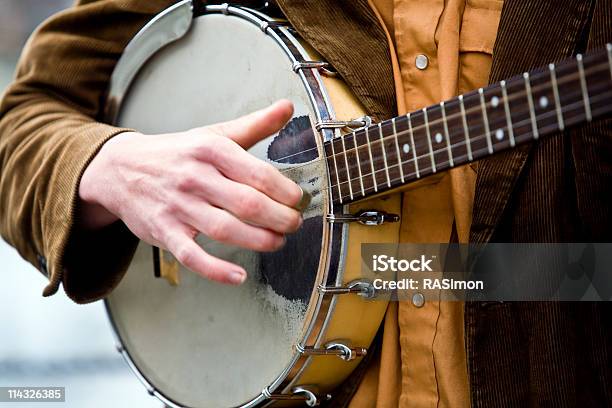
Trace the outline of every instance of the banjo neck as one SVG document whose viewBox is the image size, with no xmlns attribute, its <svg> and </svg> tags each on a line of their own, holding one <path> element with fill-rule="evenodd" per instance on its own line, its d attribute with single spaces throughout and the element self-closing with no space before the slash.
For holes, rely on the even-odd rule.
<svg viewBox="0 0 612 408">
<path fill-rule="evenodd" d="M 347 203 L 399 187 L 427 176 L 478 160 L 539 138 L 592 120 L 612 112 L 612 44 L 607 44 L 606 48 L 565 60 L 558 64 L 534 70 L 420 110 L 356 130 L 325 143 L 326 160 L 330 170 L 331 196 L 336 203 Z"/>
</svg>

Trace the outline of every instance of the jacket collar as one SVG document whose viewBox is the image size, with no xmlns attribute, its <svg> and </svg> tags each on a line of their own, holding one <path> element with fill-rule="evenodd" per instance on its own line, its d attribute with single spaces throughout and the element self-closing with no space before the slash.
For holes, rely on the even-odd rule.
<svg viewBox="0 0 612 408">
<path fill-rule="evenodd" d="M 386 119 L 395 116 L 397 111 L 390 52 L 388 48 L 385 33 L 366 0 L 311 0 L 307 1 L 291 0 L 277 0 L 277 3 L 299 34 L 335 68 L 365 107 L 369 114 L 378 119 Z"/>
</svg>

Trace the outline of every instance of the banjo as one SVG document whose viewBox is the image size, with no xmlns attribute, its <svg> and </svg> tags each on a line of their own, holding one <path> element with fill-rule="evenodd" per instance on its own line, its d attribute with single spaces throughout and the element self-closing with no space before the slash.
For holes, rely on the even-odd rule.
<svg viewBox="0 0 612 408">
<path fill-rule="evenodd" d="M 410 114 L 373 124 L 363 107 L 328 65 L 285 22 L 247 8 L 222 5 L 195 6 L 191 0 L 183 0 L 154 17 L 127 46 L 112 75 L 106 114 L 107 121 L 147 133 L 174 132 L 232 119 L 286 97 L 295 104 L 294 116 L 280 132 L 256 144 L 249 153 L 272 164 L 301 186 L 310 201 L 305 205 L 303 228 L 288 238 L 284 249 L 274 253 L 257 253 L 199 237 L 197 241 L 208 253 L 241 265 L 249 272 L 245 284 L 235 288 L 208 281 L 184 269 L 167 253 L 140 242 L 126 276 L 105 302 L 120 352 L 150 393 L 171 407 L 212 407 L 315 406 L 333 397 L 333 392 L 364 358 L 388 306 L 361 273 L 361 242 L 388 243 L 398 242 L 400 203 L 399 187 L 607 114 L 612 111 L 612 46 L 503 81 Z"/>
</svg>

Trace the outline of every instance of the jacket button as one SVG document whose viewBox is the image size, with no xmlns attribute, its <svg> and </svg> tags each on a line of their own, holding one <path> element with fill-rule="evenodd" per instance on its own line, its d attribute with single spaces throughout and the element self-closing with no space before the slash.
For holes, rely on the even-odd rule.
<svg viewBox="0 0 612 408">
<path fill-rule="evenodd" d="M 423 307 L 425 303 L 425 299 L 423 294 L 421 293 L 415 293 L 412 297 L 412 302 L 415 307 L 419 308 Z"/>
<path fill-rule="evenodd" d="M 428 66 L 429 61 L 427 56 L 423 54 L 420 54 L 416 56 L 415 63 L 416 67 L 420 70 L 425 70 Z"/>
</svg>

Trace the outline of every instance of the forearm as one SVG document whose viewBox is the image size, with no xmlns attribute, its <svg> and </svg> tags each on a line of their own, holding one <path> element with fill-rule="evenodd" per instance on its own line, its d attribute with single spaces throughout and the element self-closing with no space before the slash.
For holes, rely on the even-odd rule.
<svg viewBox="0 0 612 408">
<path fill-rule="evenodd" d="M 90 266 L 96 264 L 95 260 L 79 265 L 73 261 L 68 268 L 65 259 L 66 251 L 75 247 L 74 242 L 96 245 L 112 231 L 123 236 L 112 241 L 124 243 L 133 239 L 128 232 L 114 226 L 101 231 L 86 233 L 80 228 L 78 186 L 84 170 L 106 141 L 125 130 L 97 122 L 111 73 L 127 42 L 155 14 L 174 2 L 167 0 L 143 2 L 99 0 L 85 2 L 53 17 L 40 27 L 25 47 L 17 71 L 15 82 L 8 88 L 0 105 L 0 232 L 3 238 L 18 249 L 21 255 L 49 277 L 51 282 L 45 291 L 46 295 L 54 293 L 63 279 L 65 287 L 69 275 L 91 274 L 92 285 L 101 283 L 103 270 L 92 271 Z M 98 288 L 74 288 L 69 284 L 66 290 L 71 297 L 80 302 L 90 301 L 105 294 Z M 123 260 L 115 265 L 104 265 L 110 270 L 124 264 Z M 114 256 L 92 251 L 88 256 Z M 124 259 L 126 254 L 114 254 Z"/>
</svg>

